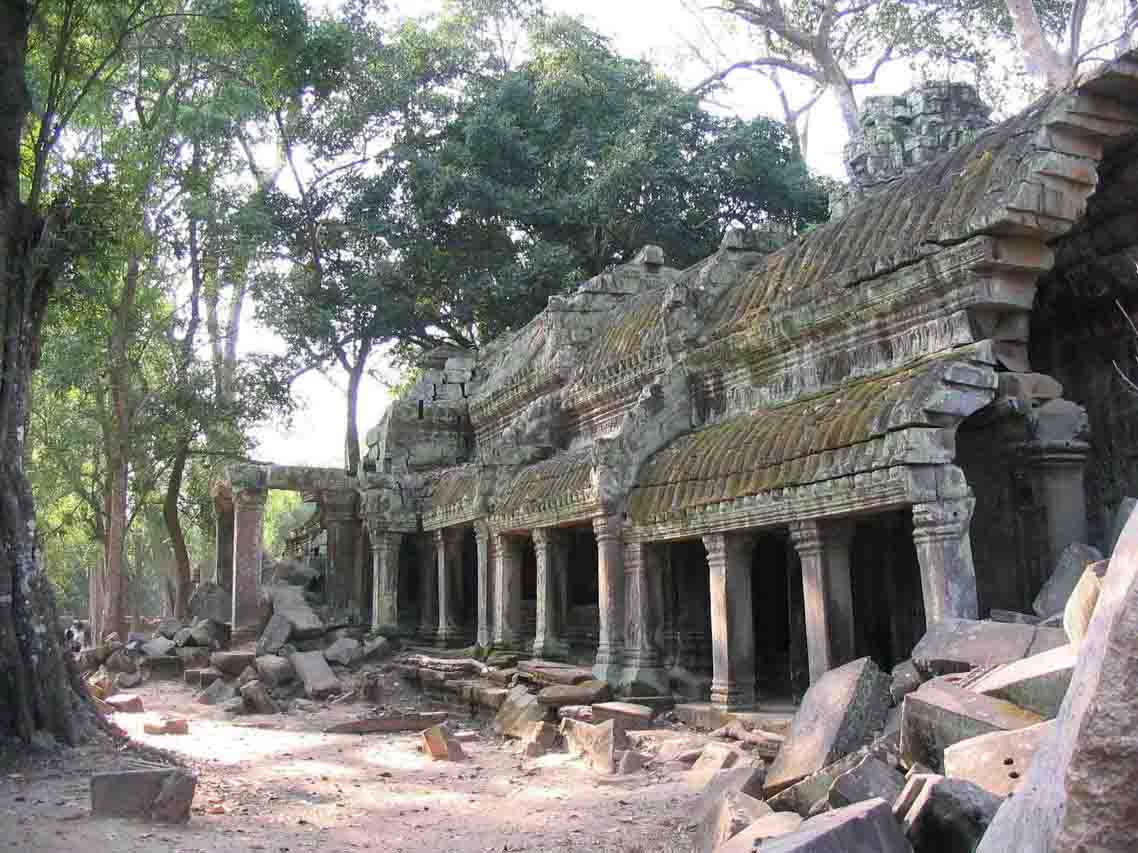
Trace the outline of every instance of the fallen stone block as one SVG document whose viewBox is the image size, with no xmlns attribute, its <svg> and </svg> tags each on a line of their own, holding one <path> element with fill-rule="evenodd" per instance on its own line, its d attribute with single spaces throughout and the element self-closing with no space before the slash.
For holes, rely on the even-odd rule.
<svg viewBox="0 0 1138 853">
<path fill-rule="evenodd" d="M 151 680 L 180 680 L 183 674 L 184 666 L 181 658 L 175 655 L 144 657 L 142 665 L 147 677 Z"/>
<path fill-rule="evenodd" d="M 813 806 L 821 800 L 828 800 L 828 793 L 834 782 L 839 776 L 853 769 L 867 756 L 871 756 L 888 764 L 895 763 L 891 745 L 878 738 L 871 744 L 845 756 L 787 788 L 766 801 L 776 811 L 781 812 L 786 811 L 793 812 L 804 818 L 808 816 Z"/>
<path fill-rule="evenodd" d="M 1066 694 L 1077 659 L 1074 650 L 1068 645 L 1001 666 L 985 674 L 969 686 L 971 691 L 1007 701 L 1038 714 L 1046 720 L 1055 717 Z"/>
<path fill-rule="evenodd" d="M 257 679 L 240 686 L 240 694 L 247 708 L 251 713 L 268 714 L 275 714 L 279 712 L 279 708 L 264 685 Z"/>
<path fill-rule="evenodd" d="M 358 660 L 362 653 L 362 647 L 358 641 L 349 637 L 341 637 L 323 651 L 324 657 L 328 662 L 346 666 L 350 666 Z"/>
<path fill-rule="evenodd" d="M 758 818 L 715 849 L 715 853 L 750 853 L 754 850 L 765 849 L 765 843 L 783 836 L 791 834 L 800 829 L 804 821 L 799 815 L 789 812 L 773 812 Z"/>
<path fill-rule="evenodd" d="M 562 706 L 557 709 L 557 715 L 559 719 L 570 718 L 585 722 L 594 722 L 591 706 Z"/>
<path fill-rule="evenodd" d="M 1040 746 L 1055 728 L 1055 720 L 1049 720 L 1029 727 L 1008 732 L 995 732 L 968 739 L 947 747 L 944 752 L 944 767 L 946 775 L 972 782 L 999 797 L 1006 797 L 1020 787 Z"/>
<path fill-rule="evenodd" d="M 382 636 L 378 636 L 372 639 L 365 640 L 361 649 L 360 660 L 381 660 L 393 654 L 395 649 L 394 645 L 386 638 Z"/>
<path fill-rule="evenodd" d="M 589 767 L 598 773 L 610 775 L 615 772 L 615 733 L 612 721 L 594 725 L 564 718 L 561 723 L 560 731 L 566 742 L 569 753 L 575 757 L 581 757 Z"/>
<path fill-rule="evenodd" d="M 1134 815 L 1138 813 L 1138 761 L 1134 761 L 1134 732 L 1138 730 L 1138 709 L 1134 686 L 1138 681 L 1138 518 L 1131 517 L 1115 549 L 1081 647 L 1071 683 L 1050 736 L 1040 745 L 1023 783 L 1014 796 L 1004 802 L 978 848 L 978 853 L 1004 853 L 1029 850 L 1050 851 L 1087 849 L 1118 851 L 1134 849 Z"/>
<path fill-rule="evenodd" d="M 177 631 L 173 638 L 176 647 L 185 647 L 196 646 L 191 626 L 186 626 Z"/>
<path fill-rule="evenodd" d="M 219 705 L 233 699 L 237 694 L 235 688 L 222 680 L 218 679 L 210 684 L 195 696 L 195 702 L 208 706 Z"/>
<path fill-rule="evenodd" d="M 749 795 L 736 791 L 729 791 L 723 795 L 698 824 L 692 848 L 697 853 L 713 853 L 716 849 L 760 818 L 773 813 L 765 803 Z"/>
<path fill-rule="evenodd" d="M 247 713 L 249 709 L 244 700 L 240 695 L 238 695 L 220 703 L 218 707 L 223 712 L 228 714 L 239 715 Z"/>
<path fill-rule="evenodd" d="M 992 621 L 999 622 L 1033 625 L 1041 623 L 1041 618 L 1032 614 L 1028 614 L 995 608 L 991 608 L 988 618 Z"/>
<path fill-rule="evenodd" d="M 1063 629 L 1072 647 L 1077 652 L 1080 648 L 1088 631 L 1098 601 L 1109 564 L 1104 561 L 1087 566 L 1067 602 L 1062 614 Z"/>
<path fill-rule="evenodd" d="M 294 653 L 288 658 L 304 687 L 305 695 L 310 699 L 319 700 L 340 692 L 342 687 L 338 679 L 331 670 L 323 654 L 317 651 Z"/>
<path fill-rule="evenodd" d="M 654 714 L 653 708 L 641 704 L 618 701 L 597 702 L 591 705 L 589 715 L 592 721 L 598 723 L 612 720 L 616 729 L 625 733 L 632 730 L 647 728 L 651 725 Z"/>
<path fill-rule="evenodd" d="M 467 758 L 459 742 L 451 737 L 449 731 L 440 723 L 422 731 L 421 736 L 423 751 L 434 760 L 460 761 Z"/>
<path fill-rule="evenodd" d="M 105 699 L 106 704 L 115 712 L 124 713 L 140 713 L 144 712 L 143 702 L 140 696 L 129 694 L 114 694 Z"/>
<path fill-rule="evenodd" d="M 913 649 L 911 657 L 916 667 L 929 677 L 966 672 L 975 668 L 1007 663 L 1062 645 L 1064 641 L 1059 631 L 1031 625 L 949 618 L 933 624 Z"/>
<path fill-rule="evenodd" d="M 736 720 L 710 733 L 711 737 L 737 741 L 741 743 L 743 747 L 768 760 L 776 758 L 785 740 L 782 736 L 766 732 L 760 729 L 749 730 L 742 721 Z"/>
<path fill-rule="evenodd" d="M 226 652 L 214 652 L 210 657 L 210 665 L 214 668 L 231 677 L 237 677 L 248 667 L 253 665 L 255 658 L 254 653 L 244 652 Z"/>
<path fill-rule="evenodd" d="M 751 763 L 744 761 L 728 769 L 719 772 L 711 777 L 700 794 L 698 801 L 691 811 L 696 820 L 701 820 L 715 807 L 725 794 L 732 792 L 740 792 L 759 800 L 762 796 L 766 767 L 762 761 Z"/>
<path fill-rule="evenodd" d="M 517 661 L 516 668 L 519 673 L 525 675 L 538 684 L 545 685 L 575 685 L 583 682 L 595 680 L 592 670 L 569 664 L 555 662 L 531 660 Z"/>
<path fill-rule="evenodd" d="M 155 639 L 161 637 L 172 641 L 174 636 L 183 626 L 179 620 L 173 617 L 166 617 L 160 621 L 155 634 Z"/>
<path fill-rule="evenodd" d="M 795 831 L 771 839 L 762 843 L 762 853 L 852 853 L 856 851 L 879 853 L 911 853 L 911 847 L 894 818 L 890 804 L 879 798 L 869 800 L 826 812 L 803 822 Z M 736 853 L 753 847 L 736 846 L 745 833 L 741 834 L 722 848 L 723 853 Z"/>
<path fill-rule="evenodd" d="M 183 677 L 186 684 L 196 688 L 204 688 L 223 678 L 223 674 L 218 670 L 211 668 L 185 669 Z"/>
<path fill-rule="evenodd" d="M 837 777 L 829 789 L 827 800 L 831 808 L 838 808 L 878 797 L 892 803 L 905 787 L 905 777 L 892 766 L 876 758 L 867 755 L 859 764 Z"/>
<path fill-rule="evenodd" d="M 331 734 L 362 734 L 410 731 L 420 731 L 427 727 L 434 726 L 446 721 L 448 712 L 439 711 L 437 712 L 395 712 L 378 716 L 366 717 L 334 724 L 325 728 L 323 732 Z"/>
<path fill-rule="evenodd" d="M 739 759 L 739 753 L 734 749 L 725 745 L 716 743 L 708 743 L 703 749 L 699 758 L 687 773 L 686 778 L 687 785 L 695 790 L 703 789 L 712 778 L 721 771 L 726 770 L 734 766 Z"/>
<path fill-rule="evenodd" d="M 256 648 L 256 654 L 260 656 L 277 654 L 288 641 L 292 630 L 292 625 L 288 618 L 282 613 L 273 613 L 260 636 Z"/>
<path fill-rule="evenodd" d="M 869 657 L 864 657 L 827 672 L 809 688 L 792 722 L 790 731 L 767 775 L 765 790 L 767 797 L 772 796 L 832 763 L 839 758 L 858 749 L 883 722 L 890 703 L 889 691 L 890 681 Z"/>
<path fill-rule="evenodd" d="M 620 775 L 630 775 L 641 771 L 644 767 L 644 757 L 634 749 L 619 750 L 616 759 L 616 773 Z"/>
<path fill-rule="evenodd" d="M 290 627 L 289 639 L 294 640 L 303 640 L 321 636 L 325 630 L 324 624 L 307 602 L 301 589 L 290 585 L 276 584 L 267 588 L 266 592 L 272 604 L 272 614 L 279 614 L 289 621 Z"/>
<path fill-rule="evenodd" d="M 189 724 L 187 720 L 182 718 L 165 718 L 157 723 L 146 722 L 143 727 L 146 734 L 155 735 L 184 735 L 189 734 Z"/>
<path fill-rule="evenodd" d="M 263 655 L 254 659 L 254 666 L 258 675 L 258 679 L 270 687 L 275 687 L 293 681 L 296 675 L 295 669 L 288 659 L 277 655 Z"/>
<path fill-rule="evenodd" d="M 1024 728 L 1042 721 L 1039 715 L 1005 701 L 982 695 L 943 681 L 932 681 L 905 698 L 903 707 L 900 748 L 905 765 L 919 762 L 939 772 L 943 767 L 943 755 L 946 747 L 967 739 L 994 731 L 1007 731 Z"/>
<path fill-rule="evenodd" d="M 254 666 L 250 665 L 245 668 L 237 678 L 235 683 L 238 689 L 249 683 L 258 679 L 257 671 Z"/>
<path fill-rule="evenodd" d="M 207 649 L 201 649 L 197 647 L 184 647 L 175 649 L 175 653 L 182 662 L 183 669 L 203 669 L 209 667 L 210 651 Z"/>
<path fill-rule="evenodd" d="M 560 707 L 564 705 L 579 705 L 603 702 L 611 696 L 611 689 L 605 681 L 595 680 L 587 680 L 574 685 L 563 685 L 557 684 L 542 688 L 538 694 L 538 701 L 543 705 L 553 707 Z"/>
<path fill-rule="evenodd" d="M 113 681 L 114 687 L 119 690 L 125 690 L 132 689 L 139 686 L 143 681 L 143 676 L 141 672 L 137 670 L 133 672 L 120 672 L 115 675 Z"/>
<path fill-rule="evenodd" d="M 153 657 L 166 656 L 172 654 L 175 647 L 174 641 L 161 635 L 143 644 L 142 649 L 143 653 L 149 657 Z"/>
<path fill-rule="evenodd" d="M 894 808 L 894 814 L 901 823 L 905 835 L 916 853 L 937 853 L 941 851 L 974 851 L 1000 806 L 1001 798 L 968 781 L 936 775 L 918 775 L 909 779 Z"/>
<path fill-rule="evenodd" d="M 1092 546 L 1080 543 L 1072 543 L 1065 548 L 1058 558 L 1051 575 L 1044 583 L 1033 603 L 1033 610 L 1039 616 L 1045 618 L 1062 610 L 1087 566 L 1103 559 L 1102 553 Z"/>
<path fill-rule="evenodd" d="M 527 734 L 532 723 L 547 719 L 549 709 L 539 703 L 537 695 L 529 692 L 526 688 L 519 686 L 510 690 L 498 711 L 493 722 L 493 729 L 496 734 L 520 738 Z"/>
<path fill-rule="evenodd" d="M 552 723 L 541 721 L 532 724 L 528 734 L 522 739 L 522 751 L 528 757 L 540 757 L 553 747 L 558 737 L 558 729 Z"/>
<path fill-rule="evenodd" d="M 124 648 L 119 648 L 108 656 L 104 665 L 107 670 L 112 673 L 134 673 L 138 671 L 139 667 L 138 658 L 130 653 Z"/>
<path fill-rule="evenodd" d="M 197 779 L 193 774 L 178 768 L 156 770 L 140 770 L 97 773 L 90 778 L 91 814 L 97 817 L 116 817 L 141 818 L 164 823 L 183 823 L 189 820 Z"/>
<path fill-rule="evenodd" d="M 926 678 L 911 660 L 906 660 L 894 666 L 891 672 L 890 697 L 895 705 L 900 705 L 905 696 L 919 688 Z"/>
</svg>

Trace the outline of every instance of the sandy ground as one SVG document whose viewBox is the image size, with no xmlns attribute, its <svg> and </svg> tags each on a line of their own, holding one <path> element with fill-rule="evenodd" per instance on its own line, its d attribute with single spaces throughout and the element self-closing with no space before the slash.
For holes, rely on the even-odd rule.
<svg viewBox="0 0 1138 853">
<path fill-rule="evenodd" d="M 139 688 L 147 713 L 116 715 L 115 721 L 139 742 L 169 751 L 200 775 L 192 819 L 187 826 L 173 827 L 89 816 L 88 781 L 92 773 L 108 769 L 155 766 L 132 749 L 116 749 L 108 739 L 44 757 L 28 757 L 0 769 L 0 851 L 66 851 L 70 853 L 211 853 L 215 851 L 267 851 L 285 853 L 375 850 L 396 853 L 424 851 L 610 851 L 617 853 L 691 850 L 691 817 L 698 797 L 684 782 L 681 770 L 651 767 L 630 777 L 599 777 L 562 752 L 527 760 L 515 754 L 513 744 L 482 731 L 480 739 L 463 745 L 469 757 L 465 762 L 433 762 L 418 751 L 416 734 L 328 735 L 320 730 L 331 721 L 363 715 L 368 705 L 345 705 L 283 715 L 233 717 L 191 702 L 191 689 L 170 681 Z M 143 722 L 159 720 L 165 713 L 190 720 L 190 735 L 144 735 Z"/>
</svg>

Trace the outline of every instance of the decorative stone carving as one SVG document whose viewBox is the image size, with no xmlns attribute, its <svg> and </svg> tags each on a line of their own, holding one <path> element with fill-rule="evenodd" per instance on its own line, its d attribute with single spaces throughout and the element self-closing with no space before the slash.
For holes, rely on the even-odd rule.
<svg viewBox="0 0 1138 853">
<path fill-rule="evenodd" d="M 618 683 L 621 675 L 624 620 L 624 575 L 621 518 L 615 514 L 594 519 L 593 527 L 598 549 L 598 584 L 599 634 L 594 673 L 598 679 L 607 681 L 612 684 Z"/>
<path fill-rule="evenodd" d="M 976 501 L 972 496 L 913 504 L 913 538 L 920 563 L 926 622 L 930 625 L 947 617 L 977 619 L 978 608 L 975 577 L 969 533 L 969 527 Z"/>
<path fill-rule="evenodd" d="M 726 710 L 749 710 L 755 705 L 754 615 L 752 610 L 751 581 L 751 553 L 754 543 L 753 537 L 746 534 L 719 534 L 703 536 L 710 573 L 711 617 L 714 674 L 711 689 L 711 702 Z"/>
<path fill-rule="evenodd" d="M 810 678 L 812 684 L 828 671 L 853 658 L 855 642 L 849 556 L 849 546 L 852 536 L 852 523 L 845 521 L 804 520 L 790 524 L 791 537 L 801 559 Z"/>
</svg>

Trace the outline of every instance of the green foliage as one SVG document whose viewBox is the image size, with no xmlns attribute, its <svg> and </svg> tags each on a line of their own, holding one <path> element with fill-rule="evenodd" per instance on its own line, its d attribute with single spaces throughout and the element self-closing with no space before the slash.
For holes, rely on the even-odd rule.
<svg viewBox="0 0 1138 853">
<path fill-rule="evenodd" d="M 309 503 L 305 503 L 298 493 L 274 490 L 269 492 L 266 504 L 264 520 L 264 550 L 276 557 L 280 557 L 284 552 L 289 534 L 296 528 L 304 524 L 316 512 L 316 505 Z"/>
</svg>

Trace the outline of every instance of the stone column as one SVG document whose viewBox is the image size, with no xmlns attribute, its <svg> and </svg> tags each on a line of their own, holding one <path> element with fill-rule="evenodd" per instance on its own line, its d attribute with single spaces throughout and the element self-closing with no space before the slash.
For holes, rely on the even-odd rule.
<svg viewBox="0 0 1138 853">
<path fill-rule="evenodd" d="M 521 590 L 522 551 L 523 543 L 521 539 L 496 533 L 493 542 L 495 560 L 494 585 L 494 644 L 504 648 L 514 647 L 518 643 L 521 632 Z"/>
<path fill-rule="evenodd" d="M 494 538 L 486 522 L 478 522 L 474 525 L 477 550 L 477 644 L 485 649 L 493 642 L 493 623 L 494 599 L 493 595 L 494 555 Z"/>
<path fill-rule="evenodd" d="M 218 585 L 228 590 L 233 590 L 233 575 L 235 510 L 232 505 L 218 506 L 216 521 L 216 568 L 213 580 Z"/>
<path fill-rule="evenodd" d="M 624 555 L 626 607 L 624 665 L 621 681 L 622 685 L 647 688 L 657 693 L 667 693 L 668 684 L 661 660 L 661 652 L 656 641 L 657 632 L 661 630 L 662 578 L 664 567 L 664 555 L 661 546 L 653 543 L 631 542 L 624 545 Z"/>
<path fill-rule="evenodd" d="M 373 531 L 369 534 L 372 554 L 373 588 L 372 627 L 380 633 L 398 633 L 398 599 L 399 555 L 403 534 L 389 531 Z"/>
<path fill-rule="evenodd" d="M 965 497 L 912 505 L 913 537 L 920 566 L 926 625 L 931 625 L 948 617 L 977 619 L 978 614 L 976 581 L 969 535 L 969 527 L 975 504 L 975 498 Z"/>
<path fill-rule="evenodd" d="M 714 669 L 711 690 L 712 705 L 728 710 L 745 710 L 753 708 L 755 700 L 754 621 L 752 606 L 751 562 L 754 541 L 751 535 L 737 533 L 707 535 L 703 537 L 710 575 L 711 615 Z"/>
<path fill-rule="evenodd" d="M 439 628 L 438 559 L 433 537 L 428 535 L 419 538 L 417 543 L 418 569 L 420 576 L 420 625 L 417 633 L 420 640 L 427 643 L 435 642 Z"/>
<path fill-rule="evenodd" d="M 461 583 L 461 528 L 447 528 L 435 531 L 437 562 L 438 596 L 438 626 L 437 641 L 442 645 L 456 645 L 462 642 L 461 609 L 462 596 Z"/>
<path fill-rule="evenodd" d="M 564 531 L 551 528 L 543 528 L 532 531 L 536 560 L 536 583 L 537 591 L 536 632 L 533 649 L 533 657 L 544 660 L 565 660 L 568 656 L 568 649 L 564 637 L 564 587 L 563 578 L 567 571 L 568 557 L 568 544 Z"/>
<path fill-rule="evenodd" d="M 1050 561 L 1045 571 L 1050 572 L 1062 551 L 1072 543 L 1088 543 L 1087 505 L 1084 478 L 1085 467 L 1090 448 L 1088 444 L 1073 442 L 1067 446 L 1029 445 L 1025 447 L 1025 455 L 1035 492 L 1040 498 L 1045 510 Z"/>
<path fill-rule="evenodd" d="M 792 523 L 790 531 L 801 561 L 810 682 L 814 683 L 827 671 L 852 659 L 854 655 L 855 641 L 850 575 L 849 546 L 852 536 L 852 523 L 841 521 L 820 521 L 815 519 Z"/>
<path fill-rule="evenodd" d="M 357 497 L 355 492 L 323 492 L 321 499 L 324 526 L 328 535 L 328 567 L 326 579 L 326 598 L 329 604 L 336 608 L 345 609 L 355 606 L 362 609 L 362 601 L 353 601 L 354 594 L 359 585 L 355 576 L 356 566 L 356 544 L 359 522 L 356 512 Z"/>
<path fill-rule="evenodd" d="M 598 586 L 599 628 L 598 645 L 594 668 L 595 677 L 617 685 L 621 677 L 624 627 L 624 575 L 621 521 L 619 514 L 594 518 L 593 524 L 598 550 Z"/>
<path fill-rule="evenodd" d="M 257 627 L 259 619 L 259 595 L 263 534 L 263 521 L 267 492 L 262 490 L 245 490 L 234 493 L 234 504 L 233 562 L 234 570 L 232 597 L 232 625 L 234 630 Z"/>
</svg>

